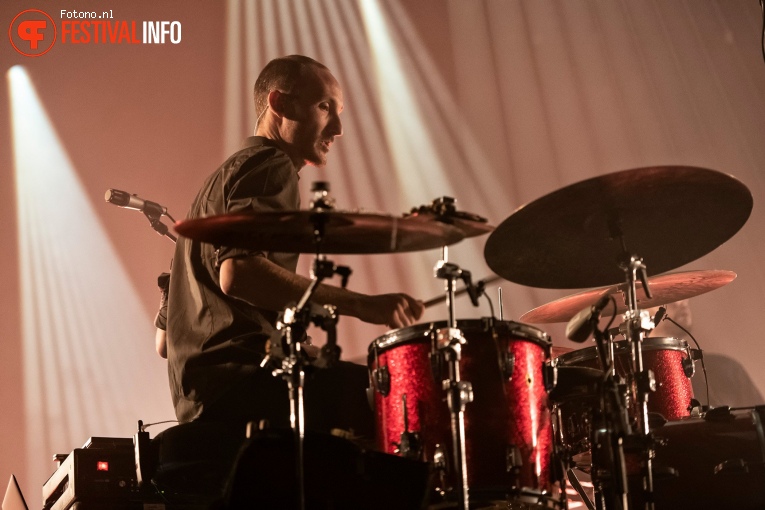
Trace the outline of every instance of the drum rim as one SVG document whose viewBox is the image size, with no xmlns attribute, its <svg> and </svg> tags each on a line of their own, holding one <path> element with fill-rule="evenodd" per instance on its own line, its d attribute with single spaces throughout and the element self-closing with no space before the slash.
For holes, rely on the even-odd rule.
<svg viewBox="0 0 765 510">
<path fill-rule="evenodd" d="M 429 338 L 431 331 L 448 327 L 448 321 L 443 320 L 417 324 L 392 330 L 372 341 L 368 349 L 370 355 L 376 353 L 382 353 L 394 347 L 414 342 L 423 338 Z M 530 325 L 513 321 L 493 319 L 495 327 L 499 325 L 512 328 L 513 333 L 517 335 L 518 339 L 532 342 L 543 348 L 550 348 L 552 344 L 549 334 L 540 329 Z M 487 317 L 469 319 L 457 319 L 457 328 L 468 330 L 473 329 L 477 326 L 483 329 L 491 318 Z"/>
<path fill-rule="evenodd" d="M 686 340 L 674 337 L 650 337 L 643 340 L 643 352 L 662 350 L 670 350 L 686 352 L 690 353 L 689 345 Z M 557 366 L 568 366 L 575 363 L 598 359 L 597 350 L 597 346 L 592 346 L 565 353 L 555 358 Z M 630 342 L 626 340 L 621 340 L 614 343 L 614 354 L 628 354 L 631 349 Z"/>
</svg>

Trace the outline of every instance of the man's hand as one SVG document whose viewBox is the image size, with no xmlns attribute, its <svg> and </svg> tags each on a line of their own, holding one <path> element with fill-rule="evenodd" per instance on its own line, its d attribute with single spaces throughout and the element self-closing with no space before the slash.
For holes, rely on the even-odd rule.
<svg viewBox="0 0 765 510">
<path fill-rule="evenodd" d="M 265 258 L 255 257 L 228 259 L 221 264 L 220 275 L 221 290 L 228 295 L 245 301 L 257 307 L 277 311 L 281 310 L 290 303 L 297 302 L 310 283 L 308 279 L 285 270 Z M 405 327 L 413 324 L 423 315 L 424 307 L 422 302 L 402 293 L 396 293 L 377 295 L 366 295 L 330 285 L 320 284 L 311 301 L 320 305 L 331 304 L 337 307 L 338 313 L 356 317 L 365 322 L 386 325 L 391 328 Z"/>
<path fill-rule="evenodd" d="M 414 324 L 422 315 L 424 311 L 424 306 L 422 302 L 402 293 L 396 293 L 392 294 L 387 294 L 371 296 L 365 296 L 357 317 L 365 322 L 376 324 L 383 324 L 391 328 L 399 328 L 408 326 Z"/>
</svg>

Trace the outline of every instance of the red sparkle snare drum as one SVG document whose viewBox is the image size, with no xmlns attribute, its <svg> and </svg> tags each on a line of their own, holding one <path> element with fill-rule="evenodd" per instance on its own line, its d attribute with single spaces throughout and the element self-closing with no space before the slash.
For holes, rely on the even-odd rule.
<svg viewBox="0 0 765 510">
<path fill-rule="evenodd" d="M 458 321 L 457 325 L 467 340 L 459 365 L 462 380 L 472 383 L 474 399 L 465 409 L 466 460 L 471 500 L 512 498 L 537 505 L 554 506 L 552 499 L 551 460 L 553 449 L 552 431 L 544 375 L 551 344 L 547 334 L 533 327 L 513 322 L 482 319 Z M 398 329 L 376 339 L 369 347 L 369 367 L 374 393 L 378 446 L 382 451 L 431 461 L 452 463 L 450 417 L 441 381 L 447 378 L 446 364 L 437 361 L 442 358 L 436 347 L 437 331 L 448 326 L 445 321 Z"/>
<path fill-rule="evenodd" d="M 569 366 L 602 370 L 596 346 L 569 352 L 556 358 L 555 363 L 561 370 L 558 375 L 558 385 L 553 394 L 556 410 L 556 419 L 559 425 L 556 435 L 571 453 L 581 453 L 589 450 L 589 425 L 591 409 L 598 404 L 597 386 L 590 372 L 563 374 Z M 642 342 L 643 367 L 653 371 L 656 383 L 656 392 L 649 394 L 648 407 L 649 413 L 658 413 L 668 420 L 676 420 L 691 415 L 693 392 L 690 378 L 693 374 L 693 354 L 686 341 L 669 337 L 649 338 Z M 626 377 L 631 370 L 631 344 L 627 341 L 614 342 L 614 363 L 617 374 Z"/>
</svg>

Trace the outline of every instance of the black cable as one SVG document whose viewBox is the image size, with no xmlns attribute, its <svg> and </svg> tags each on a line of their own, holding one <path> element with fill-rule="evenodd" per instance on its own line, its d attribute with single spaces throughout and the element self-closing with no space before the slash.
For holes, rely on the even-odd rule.
<svg viewBox="0 0 765 510">
<path fill-rule="evenodd" d="M 687 334 L 691 338 L 698 349 L 700 354 L 700 359 L 704 376 L 706 393 L 707 407 L 708 408 L 712 407 L 711 406 L 709 394 L 709 387 L 707 373 L 703 354 L 703 350 L 693 335 L 684 327 L 678 323 L 667 314 L 663 320 L 668 320 Z M 691 354 L 691 362 L 692 360 L 692 356 Z"/>
<path fill-rule="evenodd" d="M 492 329 L 490 333 L 494 344 L 498 369 L 500 378 L 500 385 L 503 391 L 505 398 L 507 398 L 507 389 L 505 385 L 505 367 L 503 364 L 504 355 L 508 353 L 501 348 L 496 330 L 496 318 L 492 300 L 484 288 L 479 296 L 479 299 L 483 295 L 489 303 L 491 318 Z"/>
<path fill-rule="evenodd" d="M 482 293 L 488 302 L 489 303 L 490 311 L 492 319 L 496 319 L 492 300 L 491 299 L 484 289 Z"/>
<path fill-rule="evenodd" d="M 170 423 L 181 423 L 177 420 L 166 420 L 164 421 L 156 422 L 142 425 L 141 430 L 142 432 L 146 430 L 148 428 L 155 425 Z"/>
<path fill-rule="evenodd" d="M 613 295 L 609 295 L 609 298 L 614 308 L 611 318 L 609 322 L 603 331 L 604 335 L 609 330 L 615 319 L 617 315 L 616 311 L 617 307 L 615 299 Z"/>
</svg>

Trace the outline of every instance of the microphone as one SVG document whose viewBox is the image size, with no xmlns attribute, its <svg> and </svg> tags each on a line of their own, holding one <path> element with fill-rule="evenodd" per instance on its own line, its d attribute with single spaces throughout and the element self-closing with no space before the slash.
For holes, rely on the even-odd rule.
<svg viewBox="0 0 765 510">
<path fill-rule="evenodd" d="M 108 189 L 105 194 L 105 201 L 124 208 L 136 210 L 145 213 L 143 214 L 167 215 L 167 208 L 155 202 L 142 199 L 136 195 L 132 195 L 124 191 L 113 189 Z"/>
<path fill-rule="evenodd" d="M 667 309 L 663 306 L 660 306 L 657 311 L 653 318 L 654 326 L 658 327 L 660 323 L 666 316 Z"/>
<path fill-rule="evenodd" d="M 485 292 L 486 280 L 479 280 L 475 285 L 471 285 L 467 287 L 467 291 L 471 300 L 472 306 L 479 306 L 479 299 Z"/>
<path fill-rule="evenodd" d="M 593 332 L 600 315 L 609 303 L 610 299 L 610 295 L 606 293 L 593 305 L 582 310 L 573 317 L 567 324 L 565 333 L 567 338 L 578 343 L 582 343 L 586 341 Z"/>
<path fill-rule="evenodd" d="M 466 287 L 467 292 L 471 301 L 472 305 L 476 307 L 479 306 L 479 300 L 480 294 L 477 285 L 472 284 L 472 276 L 470 272 L 465 270 L 461 270 L 460 278 L 462 279 Z"/>
</svg>

